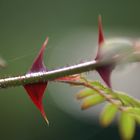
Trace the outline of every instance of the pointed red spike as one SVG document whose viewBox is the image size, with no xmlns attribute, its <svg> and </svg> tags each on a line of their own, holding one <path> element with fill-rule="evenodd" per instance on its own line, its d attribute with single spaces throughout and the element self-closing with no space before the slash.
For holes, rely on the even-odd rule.
<svg viewBox="0 0 140 140">
<path fill-rule="evenodd" d="M 42 103 L 42 99 L 43 99 L 44 92 L 47 86 L 47 81 L 46 83 L 42 83 L 30 84 L 25 85 L 24 87 L 31 99 L 36 106 L 40 111 L 46 122 L 49 124 L 49 123 L 46 116 Z M 47 71 L 43 61 L 43 57 L 46 46 L 48 42 L 48 38 L 47 37 L 38 55 L 37 56 L 37 57 L 33 63 L 32 67 L 31 68 L 28 73 L 29 75 L 29 73 L 40 72 Z"/>
<path fill-rule="evenodd" d="M 102 67 L 101 67 L 95 70 L 99 73 L 99 74 L 103 80 L 109 88 L 112 88 L 111 81 L 110 77 L 111 79 L 111 74 L 114 67 L 110 66 L 104 66 Z"/>
<path fill-rule="evenodd" d="M 97 55 L 95 59 L 95 60 L 99 59 L 100 55 L 100 51 L 101 45 L 104 41 L 104 37 L 102 25 L 102 20 L 100 15 L 98 18 L 98 48 Z"/>
<path fill-rule="evenodd" d="M 111 80 L 110 82 L 111 73 L 113 69 L 113 67 L 109 65 L 110 66 L 104 66 L 96 69 L 96 70 L 99 74 L 106 84 L 107 86 L 111 88 Z M 100 50 L 102 46 L 102 42 L 103 44 L 105 40 L 104 41 L 104 37 L 102 25 L 102 20 L 100 15 L 98 18 L 98 48 L 97 55 L 95 59 L 96 60 L 98 61 L 103 58 L 101 58 L 101 54 Z"/>
<path fill-rule="evenodd" d="M 25 89 L 33 102 L 40 111 L 43 117 L 48 124 L 49 124 L 48 120 L 47 120 L 46 116 L 42 103 L 43 95 L 46 88 L 47 87 L 47 83 L 38 83 L 36 84 L 29 84 L 24 86 Z"/>
<path fill-rule="evenodd" d="M 43 59 L 44 52 L 48 42 L 48 36 L 43 44 L 41 49 L 40 50 L 40 51 L 37 56 L 33 63 L 32 67 L 30 68 L 29 73 L 31 72 L 34 73 L 32 72 L 46 71 L 46 68 L 44 64 Z"/>
<path fill-rule="evenodd" d="M 102 19 L 100 15 L 98 18 L 98 45 L 101 46 L 101 45 L 104 41 L 104 37 L 102 25 Z"/>
</svg>

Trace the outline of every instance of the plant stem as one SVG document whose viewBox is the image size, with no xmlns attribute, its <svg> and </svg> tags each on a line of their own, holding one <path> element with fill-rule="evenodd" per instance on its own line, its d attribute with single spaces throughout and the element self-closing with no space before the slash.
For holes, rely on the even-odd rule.
<svg viewBox="0 0 140 140">
<path fill-rule="evenodd" d="M 24 85 L 31 83 L 45 82 L 56 79 L 58 78 L 67 76 L 81 73 L 89 71 L 94 70 L 99 67 L 103 65 L 101 62 L 99 63 L 95 61 L 88 61 L 90 62 L 86 62 L 79 64 L 75 65 L 62 68 L 46 72 L 39 72 L 28 74 L 23 75 L 19 76 L 12 77 L 8 77 L 1 79 L 0 80 L 0 88 L 4 88 L 17 86 Z"/>
<path fill-rule="evenodd" d="M 17 86 L 29 84 L 41 82 L 45 82 L 57 79 L 58 78 L 72 75 L 90 71 L 95 70 L 100 67 L 111 65 L 117 65 L 119 63 L 125 58 L 129 60 L 129 62 L 135 62 L 140 61 L 140 55 L 138 54 L 132 54 L 132 56 L 124 56 L 122 57 L 121 55 L 118 57 L 103 59 L 105 60 L 95 61 L 95 60 L 82 63 L 66 67 L 61 68 L 54 70 L 53 70 L 46 72 L 39 72 L 28 74 L 23 75 L 19 76 L 12 77 L 8 77 L 0 79 L 0 88 L 4 88 Z"/>
<path fill-rule="evenodd" d="M 95 91 L 97 91 L 98 94 L 105 98 L 105 100 L 116 106 L 120 111 L 125 111 L 126 109 L 126 107 L 122 106 L 121 101 L 117 99 L 112 99 L 114 98 L 110 95 L 101 90 L 94 86 L 89 83 L 88 82 L 88 81 L 83 82 L 75 81 L 71 81 L 61 80 L 63 81 L 59 80 L 58 82 L 66 83 L 69 84 L 73 85 L 86 87 L 91 89 Z"/>
</svg>

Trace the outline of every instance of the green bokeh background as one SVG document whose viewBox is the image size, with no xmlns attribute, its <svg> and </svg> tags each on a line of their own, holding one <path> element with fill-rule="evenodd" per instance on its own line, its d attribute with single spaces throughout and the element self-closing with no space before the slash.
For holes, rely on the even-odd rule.
<svg viewBox="0 0 140 140">
<path fill-rule="evenodd" d="M 88 43 L 89 39 L 85 37 L 89 36 L 91 42 L 92 40 L 92 36 L 83 34 L 86 28 L 93 35 L 97 33 L 97 18 L 100 13 L 103 17 L 103 22 L 107 32 L 111 31 L 111 29 L 118 30 L 118 35 L 127 35 L 127 31 L 131 31 L 134 36 L 136 31 L 139 37 L 140 26 L 139 1 L 125 0 L 124 1 L 120 0 L 115 1 L 111 0 L 52 0 L 0 0 L 0 54 L 6 61 L 7 59 L 8 67 L 0 71 L 0 76 L 15 75 L 19 75 L 25 73 L 29 68 L 43 41 L 44 41 L 47 35 L 50 39 L 45 55 L 45 62 L 49 69 L 75 63 L 83 59 L 92 57 L 92 51 L 87 49 L 92 49 L 92 43 L 89 45 L 85 43 L 80 46 L 79 42 L 85 38 Z M 50 127 L 47 126 L 38 111 L 29 99 L 22 87 L 6 89 L 0 91 L 0 140 L 38 140 L 42 139 L 53 140 L 91 140 L 110 139 L 118 140 L 119 139 L 118 131 L 116 126 L 111 126 L 105 129 L 101 128 L 98 123 L 88 123 L 70 115 L 59 108 L 53 99 L 51 94 L 56 87 L 52 83 L 49 84 L 47 92 L 43 101 L 44 102 L 45 110 L 50 121 Z M 139 129 L 138 129 L 134 139 L 140 139 Z M 75 31 L 79 30 L 82 34 L 75 35 Z M 59 88 L 56 88 L 57 94 L 59 94 Z M 96 40 L 97 35 L 93 37 L 93 40 Z M 82 49 L 87 50 L 89 54 L 83 51 Z M 73 37 L 65 40 L 67 36 Z M 85 49 L 81 46 L 88 47 Z M 69 94 L 65 92 L 64 94 Z"/>
</svg>

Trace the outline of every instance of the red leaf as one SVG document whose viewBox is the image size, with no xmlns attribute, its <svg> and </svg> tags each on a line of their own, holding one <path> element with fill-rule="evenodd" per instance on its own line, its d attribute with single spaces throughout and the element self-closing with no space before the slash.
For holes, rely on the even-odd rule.
<svg viewBox="0 0 140 140">
<path fill-rule="evenodd" d="M 114 66 L 110 65 L 106 66 L 104 66 L 96 69 L 96 70 L 99 74 L 106 84 L 107 86 L 111 88 L 111 83 L 110 79 L 112 70 L 113 70 Z M 100 61 L 102 59 L 101 56 L 102 58 L 101 54 L 101 50 L 102 44 L 103 44 L 105 40 L 104 39 L 103 31 L 102 24 L 101 16 L 99 16 L 98 19 L 98 48 L 97 55 L 95 59 L 96 61 Z"/>
<path fill-rule="evenodd" d="M 40 111 L 46 122 L 49 124 L 48 120 L 45 113 L 42 103 L 42 99 L 43 99 L 44 92 L 47 86 L 47 81 L 46 83 L 42 83 L 28 84 L 24 86 L 25 89 L 33 102 Z M 45 66 L 43 61 L 43 57 L 46 46 L 48 42 L 48 38 L 47 37 L 37 57 L 33 63 L 32 67 L 31 68 L 28 73 L 28 74 L 38 72 L 48 71 L 47 70 Z"/>
<path fill-rule="evenodd" d="M 80 80 L 80 74 L 74 74 L 76 75 L 72 75 L 64 77 L 58 78 L 57 81 L 75 81 Z"/>
</svg>

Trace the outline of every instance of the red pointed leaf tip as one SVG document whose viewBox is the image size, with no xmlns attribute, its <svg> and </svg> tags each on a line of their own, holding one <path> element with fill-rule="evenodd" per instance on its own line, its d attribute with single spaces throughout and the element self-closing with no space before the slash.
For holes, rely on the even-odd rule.
<svg viewBox="0 0 140 140">
<path fill-rule="evenodd" d="M 112 70 L 113 70 L 113 66 L 109 65 L 108 66 L 104 66 L 96 69 L 96 70 L 104 81 L 109 88 L 111 88 L 111 83 L 110 79 Z M 98 18 L 98 48 L 97 55 L 95 59 L 97 61 L 101 61 L 99 60 L 103 58 L 101 58 L 102 56 L 101 55 L 101 51 L 100 50 L 102 46 L 102 42 L 103 44 L 105 40 L 104 41 L 104 37 L 102 25 L 102 20 L 100 15 Z"/>
<path fill-rule="evenodd" d="M 74 74 L 76 75 L 65 76 L 67 77 L 63 77 L 56 79 L 59 81 L 75 81 L 80 80 L 80 74 Z"/>
<path fill-rule="evenodd" d="M 43 117 L 47 123 L 48 125 L 49 123 L 49 122 L 47 118 L 42 104 L 42 100 L 43 98 L 44 92 L 47 86 L 47 81 L 46 83 L 42 83 L 28 84 L 24 86 L 24 87 L 28 94 L 31 99 L 36 106 L 40 111 Z M 47 71 L 43 61 L 43 57 L 46 46 L 48 42 L 48 38 L 46 38 L 46 39 L 40 50 L 40 51 L 35 60 L 33 63 L 32 67 L 31 68 L 28 73 L 29 75 L 29 73 L 40 72 Z"/>
</svg>

